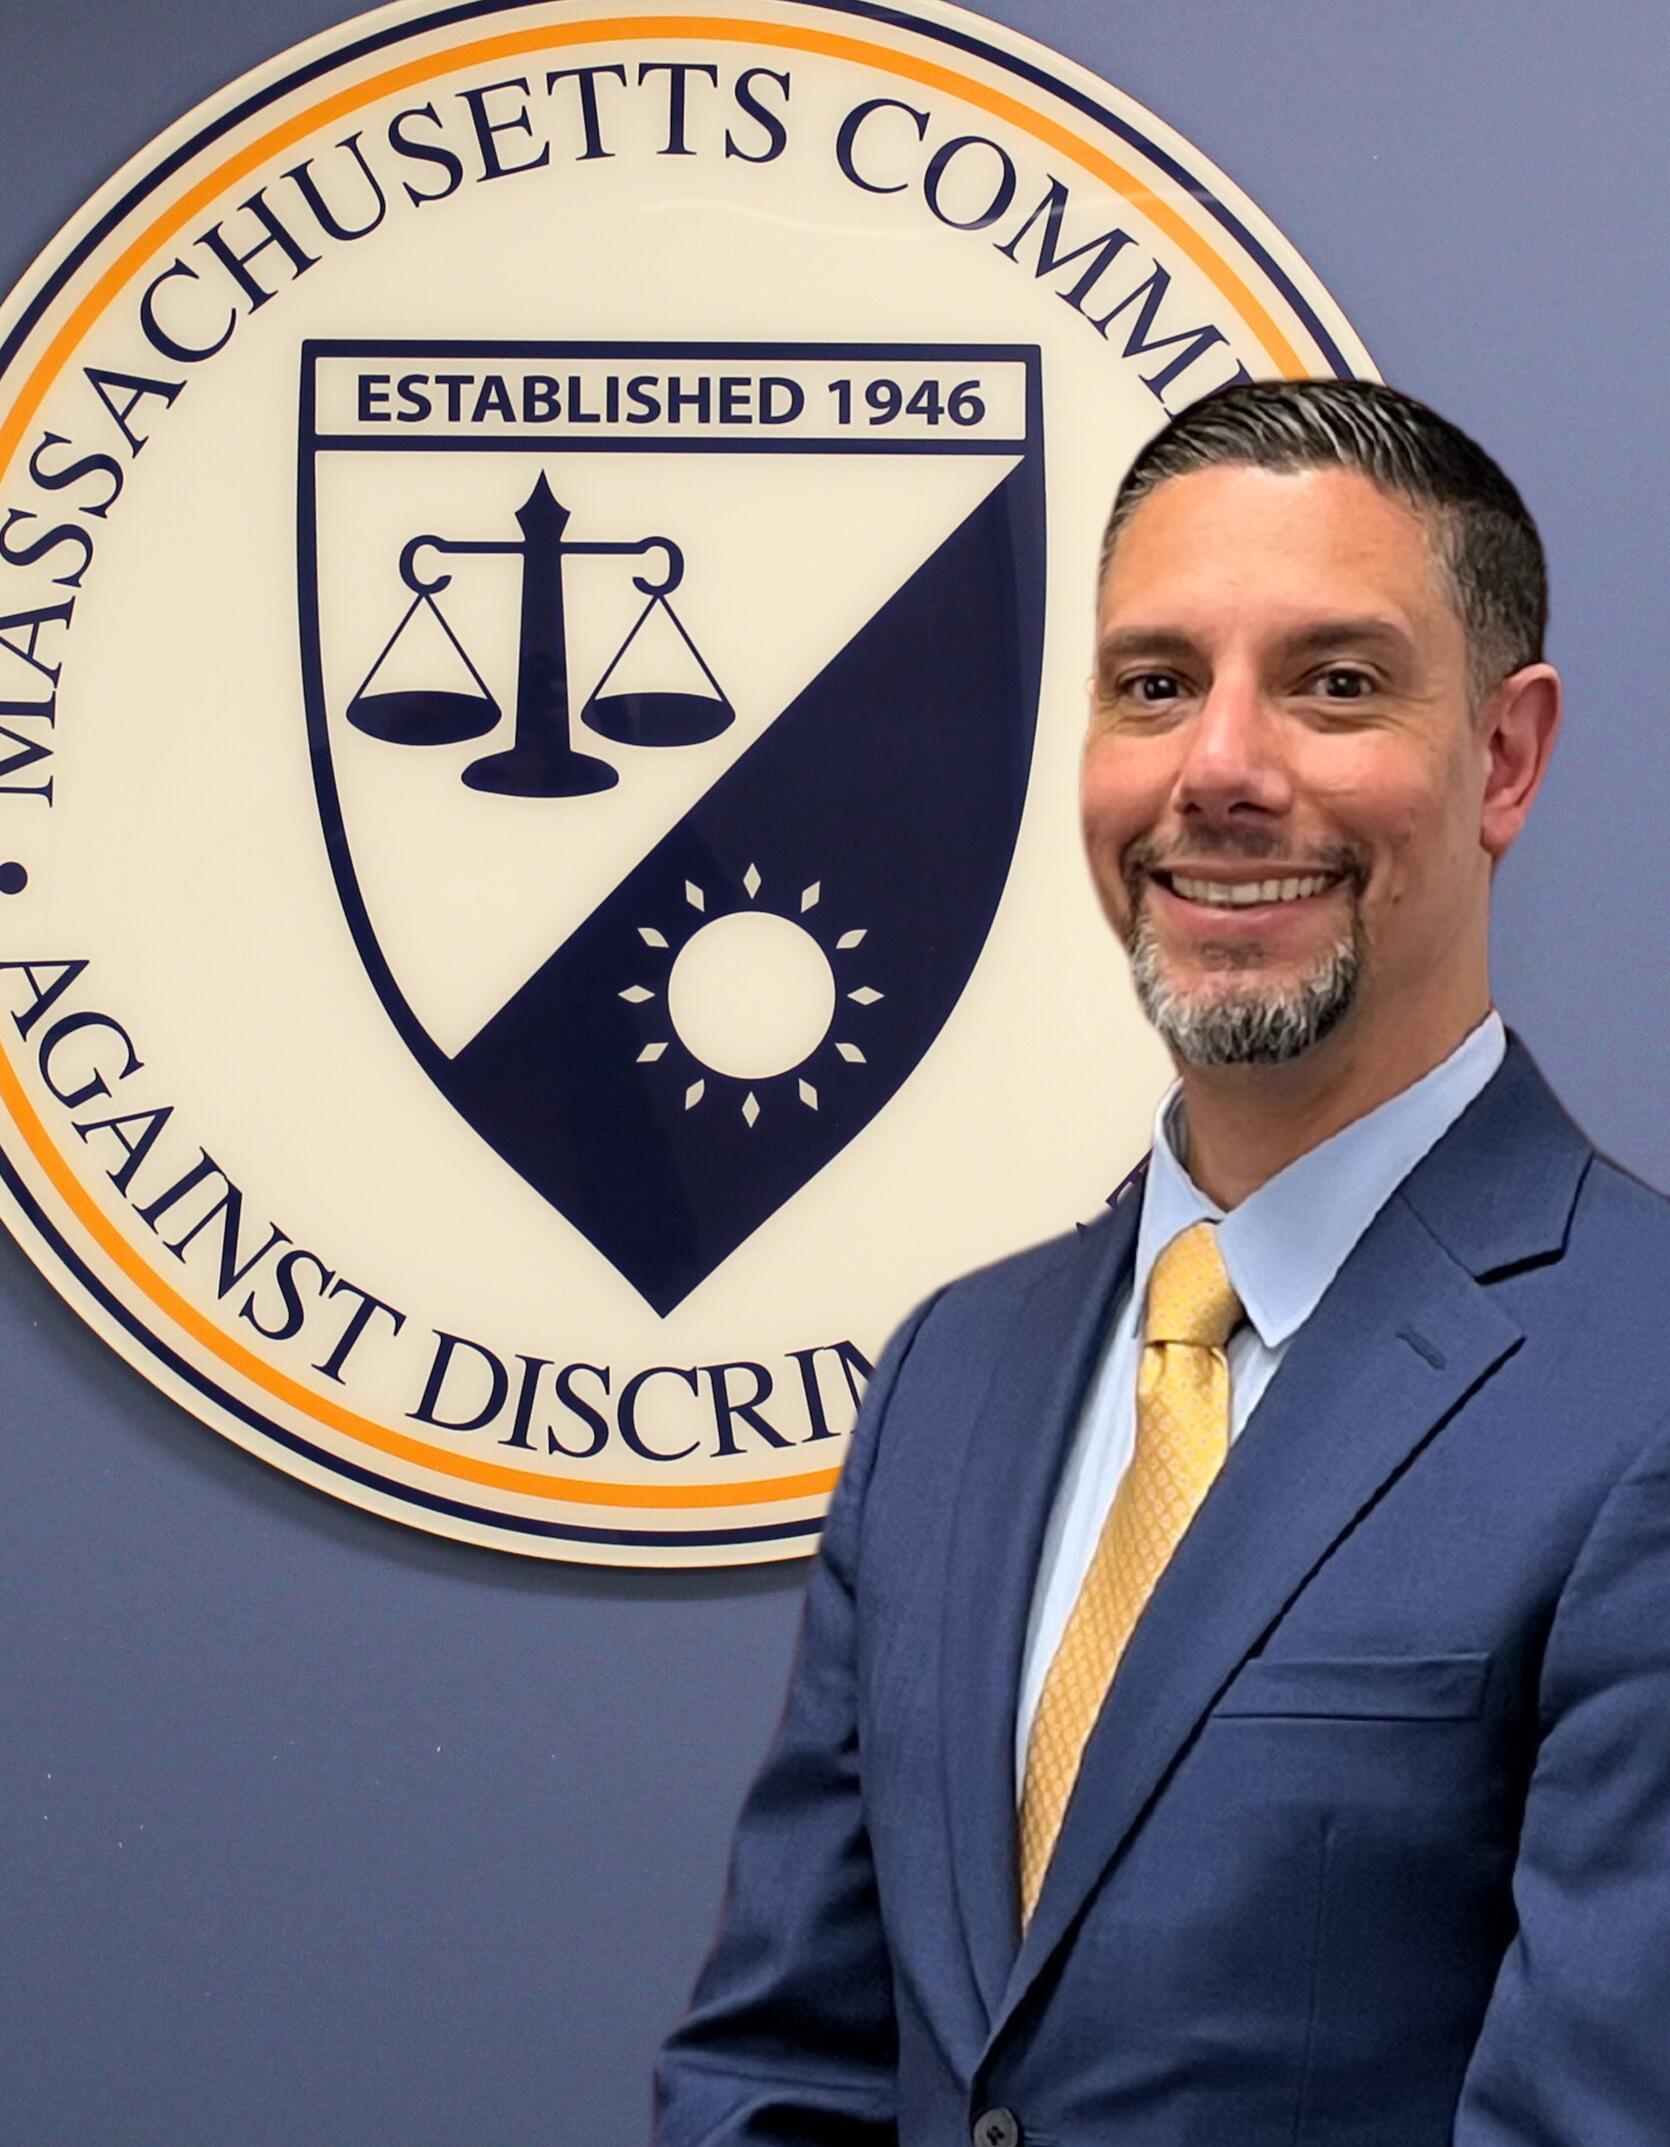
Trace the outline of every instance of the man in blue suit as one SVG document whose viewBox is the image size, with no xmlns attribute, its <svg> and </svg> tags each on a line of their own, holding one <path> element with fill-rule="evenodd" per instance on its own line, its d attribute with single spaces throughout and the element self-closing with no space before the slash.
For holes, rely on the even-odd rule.
<svg viewBox="0 0 1670 2147">
<path fill-rule="evenodd" d="M 815 1569 L 785 1722 L 740 1824 L 721 1937 L 658 2075 L 660 2147 L 1307 2147 L 1665 2147 L 1670 2111 L 1670 1207 L 1592 1151 L 1491 1008 L 1486 950 L 1491 876 L 1534 802 L 1558 722 L 1538 536 L 1513 487 L 1483 452 L 1434 413 L 1374 383 L 1242 385 L 1194 407 L 1145 449 L 1118 494 L 1105 549 L 1082 811 L 1097 890 L 1180 1073 L 1146 1161 L 1094 1225 L 948 1288 L 906 1322 L 876 1372 Z"/>
</svg>

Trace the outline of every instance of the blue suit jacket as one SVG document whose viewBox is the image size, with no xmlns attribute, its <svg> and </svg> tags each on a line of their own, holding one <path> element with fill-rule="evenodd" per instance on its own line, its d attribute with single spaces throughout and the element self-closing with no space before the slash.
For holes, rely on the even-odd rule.
<svg viewBox="0 0 1670 2147">
<path fill-rule="evenodd" d="M 1093 1734 L 1034 1921 L 1018 1936 L 1012 1744 L 1020 1655 L 1041 1541 L 1070 1430 L 1135 1239 L 1135 1198 L 1083 1231 L 952 1286 L 909 1321 L 877 1369 L 816 1566 L 782 1732 L 742 1816 L 721 1937 L 659 2073 L 661 2146 L 966 2147 L 978 2116 L 999 2106 L 1034 2147 L 1450 2147 L 1665 2147 L 1670 2130 L 1670 1206 L 1594 1154 L 1515 1043 L 1496 1078 L 1382 1210 L 1297 1339 L 1148 1604 Z"/>
</svg>

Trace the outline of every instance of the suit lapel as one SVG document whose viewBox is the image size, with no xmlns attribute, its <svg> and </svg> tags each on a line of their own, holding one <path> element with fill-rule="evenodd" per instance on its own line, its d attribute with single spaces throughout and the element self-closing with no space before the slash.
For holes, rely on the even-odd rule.
<svg viewBox="0 0 1670 2147">
<path fill-rule="evenodd" d="M 989 2018 L 996 2008 L 1018 1944 L 1013 1742 L 1021 1661 L 1039 1555 L 1067 1445 L 1135 1243 L 1140 1199 L 1133 1196 L 1085 1230 L 1063 1259 L 1046 1267 L 994 1348 L 997 1367 L 967 1441 L 955 1509 L 948 1566 L 941 1686 L 944 1782 L 959 1908 L 974 1976 Z"/>
<path fill-rule="evenodd" d="M 1501 1072 L 1374 1221 L 1289 1352 L 1163 1576 L 1132 1637 L 1089 1745 L 1039 1903 L 994 2012 L 994 2033 L 1024 2000 L 1220 1692 L 1333 1545 L 1444 1420 L 1523 1337 L 1474 1277 L 1558 1251 L 1590 1153 L 1515 1041 Z M 975 1760 L 984 1802 L 965 1806 L 958 1872 L 998 1872 L 1013 1894 L 1012 1738 L 1021 1633 L 1042 1530 L 1037 1486 L 1028 1481 L 1025 1543 L 1002 1552 L 1005 1580 L 993 1604 L 964 1570 L 953 1605 L 983 1604 L 979 1644 L 991 1657 L 979 1677 L 967 1666 L 949 1727 L 962 1733 L 989 1713 L 1002 1724 L 1002 1753 L 985 1732 Z M 1015 1485 L 987 1479 L 979 1493 L 979 1525 L 992 1545 L 1013 1522 Z M 981 1885 L 982 1940 L 988 1959 L 1000 1940 L 988 1887 Z M 994 1790 L 999 1779 L 1009 1800 L 1009 1836 L 999 1842 Z M 1042 1506 L 1046 1515 L 1062 1448 L 1057 1425 Z M 1069 1395 L 1058 1388 L 1054 1407 L 1074 1410 L 1083 1379 Z M 1004 1466 L 1000 1453 L 980 1457 L 989 1479 Z"/>
</svg>

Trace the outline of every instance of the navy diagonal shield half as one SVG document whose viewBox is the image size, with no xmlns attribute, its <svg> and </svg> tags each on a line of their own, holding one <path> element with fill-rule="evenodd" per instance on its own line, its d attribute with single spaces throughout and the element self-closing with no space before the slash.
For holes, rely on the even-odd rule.
<svg viewBox="0 0 1670 2147">
<path fill-rule="evenodd" d="M 328 344 L 304 353 L 299 521 L 303 662 L 323 833 L 348 927 L 390 1019 L 428 1077 L 481 1138 L 664 1314 L 863 1133 L 929 1051 L 973 973 L 1009 872 L 1031 767 L 1040 676 L 1044 550 L 1037 352 L 1015 347 Z"/>
</svg>

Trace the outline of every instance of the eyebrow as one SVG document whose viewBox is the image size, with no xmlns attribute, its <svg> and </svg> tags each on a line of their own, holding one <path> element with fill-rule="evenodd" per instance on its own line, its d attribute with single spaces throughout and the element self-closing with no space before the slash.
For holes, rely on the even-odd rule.
<svg viewBox="0 0 1670 2147">
<path fill-rule="evenodd" d="M 1342 616 L 1316 621 L 1284 638 L 1278 645 L 1283 656 L 1302 656 L 1345 647 L 1378 649 L 1388 654 L 1406 653 L 1411 645 L 1407 632 L 1389 620 L 1374 616 Z M 1163 626 L 1135 626 L 1113 630 L 1100 641 L 1097 651 L 1098 669 L 1137 658 L 1186 659 L 1199 655 L 1199 644 L 1184 630 Z"/>
<path fill-rule="evenodd" d="M 1347 616 L 1318 622 L 1290 637 L 1281 644 L 1285 653 L 1300 655 L 1346 646 L 1378 648 L 1388 653 L 1402 653 L 1411 647 L 1411 638 L 1405 629 L 1383 618 Z"/>
</svg>

